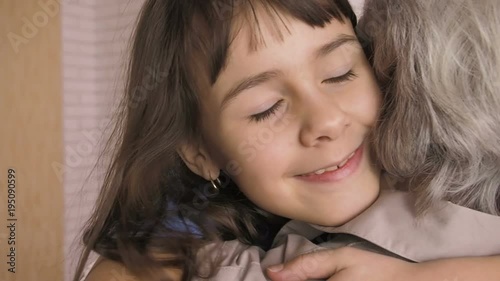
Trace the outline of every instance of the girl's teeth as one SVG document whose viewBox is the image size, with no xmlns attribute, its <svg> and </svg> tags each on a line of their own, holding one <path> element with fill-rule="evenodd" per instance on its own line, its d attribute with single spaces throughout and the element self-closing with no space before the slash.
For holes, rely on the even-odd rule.
<svg viewBox="0 0 500 281">
<path fill-rule="evenodd" d="M 326 171 L 334 171 L 340 168 L 337 166 L 332 166 L 334 167 L 327 168 Z"/>
<path fill-rule="evenodd" d="M 322 170 L 319 170 L 315 172 L 313 172 L 317 175 L 323 174 L 326 170 L 324 169 L 320 169 Z"/>
<path fill-rule="evenodd" d="M 338 165 L 339 167 L 343 167 L 349 160 L 350 159 L 347 159 L 345 160 Z"/>
<path fill-rule="evenodd" d="M 313 174 L 320 175 L 326 172 L 338 170 L 336 169 L 340 169 L 339 168 L 338 166 L 334 166 L 326 169 L 322 169 L 317 171 L 313 173 L 311 173 L 311 175 Z"/>
<path fill-rule="evenodd" d="M 342 162 L 337 166 L 333 166 L 329 168 L 325 169 L 322 169 L 308 175 L 310 175 L 314 174 L 318 175 L 322 174 L 326 172 L 338 170 L 338 169 L 343 167 L 355 154 L 355 152 L 354 152 L 350 155 L 349 155 L 347 159 Z"/>
</svg>

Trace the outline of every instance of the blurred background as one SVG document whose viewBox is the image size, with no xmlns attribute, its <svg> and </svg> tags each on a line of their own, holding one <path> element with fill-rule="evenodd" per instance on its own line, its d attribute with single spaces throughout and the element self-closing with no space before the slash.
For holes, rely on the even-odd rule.
<svg viewBox="0 0 500 281">
<path fill-rule="evenodd" d="M 81 247 L 79 237 L 81 230 L 93 207 L 105 169 L 99 165 L 92 171 L 107 135 L 110 118 L 124 84 L 123 76 L 129 40 L 137 15 L 144 0 L 0 0 L 0 117 L 2 121 L 0 125 L 0 281 L 71 280 Z M 361 12 L 363 0 L 351 0 L 356 12 Z"/>
</svg>

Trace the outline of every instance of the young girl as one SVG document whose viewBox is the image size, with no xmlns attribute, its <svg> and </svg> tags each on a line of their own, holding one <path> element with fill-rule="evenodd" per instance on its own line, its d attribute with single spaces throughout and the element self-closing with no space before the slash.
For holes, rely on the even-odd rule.
<svg viewBox="0 0 500 281">
<path fill-rule="evenodd" d="M 172 1 L 148 1 L 143 9 L 136 33 L 129 73 L 128 91 L 123 103 L 123 121 L 114 133 L 119 143 L 95 212 L 89 223 L 84 240 L 87 246 L 75 279 L 77 280 L 90 250 L 94 250 L 102 256 L 122 263 L 142 280 L 160 280 L 163 268 L 178 268 L 182 273 L 182 280 L 190 280 L 206 274 L 204 258 L 217 256 L 211 266 L 224 266 L 212 272 L 218 280 L 263 280 L 263 275 L 240 275 L 245 272 L 262 272 L 261 265 L 252 263 L 261 259 L 262 254 L 255 245 L 265 244 L 258 238 L 267 224 L 274 225 L 277 216 L 294 219 L 281 233 L 290 241 L 317 236 L 318 227 L 309 227 L 296 221 L 325 226 L 348 225 L 363 217 L 359 214 L 371 206 L 393 206 L 389 201 L 377 200 L 380 188 L 380 170 L 371 154 L 372 144 L 370 134 L 379 117 L 382 96 L 353 29 L 356 19 L 347 1 Z M 140 88 L 148 82 L 144 80 L 146 68 L 157 71 L 158 76 L 147 90 L 147 95 L 138 95 Z M 388 199 L 408 203 L 407 196 L 396 193 Z M 285 248 L 284 258 L 301 253 L 299 249 Z M 294 224 L 301 225 L 300 236 L 292 234 Z M 397 259 L 402 271 L 413 268 Z M 495 218 L 479 216 L 481 222 Z M 455 208 L 443 207 L 444 213 Z M 411 204 L 403 204 L 403 210 Z"/>
</svg>

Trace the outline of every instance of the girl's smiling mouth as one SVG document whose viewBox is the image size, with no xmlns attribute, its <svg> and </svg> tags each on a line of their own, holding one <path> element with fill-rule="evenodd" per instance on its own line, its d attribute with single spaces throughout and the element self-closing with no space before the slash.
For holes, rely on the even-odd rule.
<svg viewBox="0 0 500 281">
<path fill-rule="evenodd" d="M 362 158 L 364 149 L 363 150 L 364 145 L 362 145 L 352 153 L 344 160 L 338 164 L 329 166 L 309 173 L 297 176 L 298 179 L 311 182 L 332 182 L 339 181 L 353 174 L 358 168 Z"/>
</svg>

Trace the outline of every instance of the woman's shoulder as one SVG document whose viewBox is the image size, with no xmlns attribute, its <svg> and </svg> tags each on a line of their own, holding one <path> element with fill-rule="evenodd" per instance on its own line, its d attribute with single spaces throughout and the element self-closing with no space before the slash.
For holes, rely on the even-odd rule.
<svg viewBox="0 0 500 281">
<path fill-rule="evenodd" d="M 142 281 L 131 274 L 123 264 L 112 260 L 100 257 L 93 265 L 92 268 L 86 277 L 83 278 L 82 281 Z M 182 273 L 180 269 L 165 268 L 164 273 L 168 276 L 174 281 L 181 280 Z"/>
</svg>

